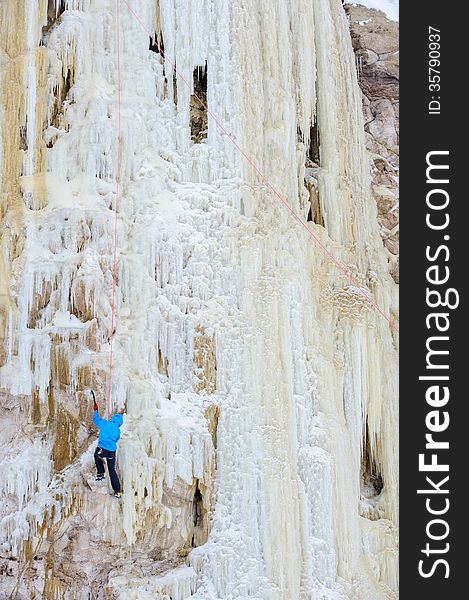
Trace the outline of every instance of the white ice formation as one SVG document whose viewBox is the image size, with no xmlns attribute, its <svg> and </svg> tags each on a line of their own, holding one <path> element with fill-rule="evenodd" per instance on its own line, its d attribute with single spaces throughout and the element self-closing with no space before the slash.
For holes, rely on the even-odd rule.
<svg viewBox="0 0 469 600">
<path fill-rule="evenodd" d="M 121 504 L 94 482 L 92 456 L 96 440 L 88 389 L 95 389 L 104 414 L 109 370 L 117 134 L 116 2 L 112 0 L 8 0 L 0 3 L 0 215 L 2 219 L 0 273 L 0 465 L 0 588 L 7 597 L 79 600 L 89 598 L 200 600 L 376 600 L 397 598 L 397 334 L 271 192 L 222 131 L 195 106 L 194 98 L 127 8 L 125 0 L 119 0 L 121 60 L 121 157 L 112 399 L 114 410 L 128 405 L 117 461 L 124 492 Z M 207 99 L 208 107 L 245 152 L 327 248 L 348 269 L 392 321 L 397 319 L 397 286 L 390 278 L 370 194 L 369 161 L 365 148 L 361 102 L 347 21 L 340 0 L 127 0 L 147 29 L 155 34 L 180 73 Z"/>
</svg>

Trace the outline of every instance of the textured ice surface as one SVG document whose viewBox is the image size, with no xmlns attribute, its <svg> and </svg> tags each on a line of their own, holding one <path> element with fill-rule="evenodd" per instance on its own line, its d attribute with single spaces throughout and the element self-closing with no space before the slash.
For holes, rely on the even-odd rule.
<svg viewBox="0 0 469 600">
<path fill-rule="evenodd" d="M 2 25 L 14 23 L 21 84 L 14 88 L 2 78 L 2 170 L 4 189 L 11 200 L 6 223 L 20 223 L 2 241 L 7 261 L 5 360 L 0 372 L 5 427 L 0 456 L 3 471 L 0 534 L 3 559 L 18 558 L 26 568 L 22 594 L 34 588 L 52 598 L 87 598 L 92 585 L 122 598 L 261 599 L 265 600 L 397 598 L 397 445 L 396 348 L 390 327 L 282 206 L 211 120 L 206 141 L 193 145 L 190 130 L 190 93 L 159 54 L 149 50 L 149 39 L 121 2 L 122 79 L 121 90 L 122 151 L 112 398 L 114 408 L 128 407 L 117 459 L 124 492 L 119 506 L 104 487 L 96 489 L 91 470 L 95 433 L 90 434 L 91 407 L 85 390 L 95 388 L 103 411 L 108 381 L 116 163 L 116 49 L 114 0 L 74 0 L 56 4 L 66 10 L 46 27 L 47 1 L 29 0 L 27 8 L 1 7 Z M 342 261 L 388 315 L 396 314 L 396 287 L 389 276 L 370 193 L 368 157 L 365 150 L 361 103 L 346 16 L 339 0 L 219 0 L 134 0 L 130 3 L 147 27 L 163 38 L 165 51 L 189 82 L 196 67 L 207 67 L 208 106 L 297 213 L 307 219 L 310 198 L 303 184 L 311 124 L 319 122 L 321 160 L 315 172 L 324 225 L 309 224 L 323 244 Z M 385 487 L 372 498 L 362 498 L 367 456 L 381 475 Z M 7 160 L 7 139 L 17 139 L 19 128 L 24 133 L 19 165 Z M 36 555 L 44 558 L 34 574 L 30 567 Z M 105 553 L 112 564 L 88 561 Z M 2 55 L 10 75 L 11 61 Z"/>
</svg>

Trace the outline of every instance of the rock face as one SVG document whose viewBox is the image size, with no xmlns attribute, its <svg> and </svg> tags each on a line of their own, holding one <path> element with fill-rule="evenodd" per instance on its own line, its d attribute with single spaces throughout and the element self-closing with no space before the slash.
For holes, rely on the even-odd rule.
<svg viewBox="0 0 469 600">
<path fill-rule="evenodd" d="M 19 599 L 308 600 L 313 598 L 375 600 L 397 598 L 398 447 L 397 438 L 397 287 L 391 276 L 376 217 L 392 219 L 394 202 L 388 186 L 396 146 L 381 97 L 368 98 L 376 113 L 376 148 L 373 199 L 360 89 L 346 15 L 339 0 L 236 0 L 213 2 L 182 0 L 128 0 L 141 22 L 121 3 L 110 0 L 29 0 L 0 3 L 0 209 L 1 227 L 0 290 L 0 597 Z M 93 454 L 98 433 L 92 424 L 91 388 L 95 390 L 102 415 L 127 407 L 116 463 L 124 490 L 121 502 L 110 496 L 108 483 L 95 483 Z M 261 172 L 308 228 L 302 227 L 257 173 Z M 154 33 L 180 73 L 178 77 L 147 33 Z M 194 90 L 224 127 L 196 108 Z M 117 123 L 122 137 L 118 157 Z"/>
<path fill-rule="evenodd" d="M 399 196 L 398 192 L 399 158 L 399 28 L 398 22 L 390 21 L 382 12 L 362 6 L 346 5 L 346 11 L 350 20 L 350 30 L 359 73 L 359 84 L 363 94 L 363 104 L 368 148 L 372 155 L 373 165 L 372 171 L 373 185 L 373 193 L 378 209 L 378 218 L 381 233 L 388 257 L 390 271 L 394 280 L 399 283 Z"/>
</svg>

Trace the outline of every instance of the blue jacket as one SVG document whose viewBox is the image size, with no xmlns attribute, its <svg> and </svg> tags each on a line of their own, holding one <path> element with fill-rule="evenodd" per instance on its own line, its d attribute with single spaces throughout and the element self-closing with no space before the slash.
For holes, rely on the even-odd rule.
<svg viewBox="0 0 469 600">
<path fill-rule="evenodd" d="M 123 422 L 122 414 L 114 414 L 109 420 L 101 419 L 97 410 L 94 411 L 93 422 L 100 430 L 98 442 L 98 446 L 109 451 L 115 451 L 117 448 L 117 442 L 120 438 L 120 427 Z"/>
</svg>

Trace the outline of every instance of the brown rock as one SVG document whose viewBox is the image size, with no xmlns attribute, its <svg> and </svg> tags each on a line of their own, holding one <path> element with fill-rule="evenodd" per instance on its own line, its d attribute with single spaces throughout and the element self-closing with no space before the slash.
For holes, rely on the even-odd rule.
<svg viewBox="0 0 469 600">
<path fill-rule="evenodd" d="M 379 216 L 378 220 L 381 226 L 386 229 L 390 231 L 399 223 L 399 215 L 398 211 L 392 211 L 394 212 L 389 212 L 383 216 Z"/>
<path fill-rule="evenodd" d="M 373 193 L 377 204 L 378 210 L 378 215 L 385 215 L 391 210 L 395 203 L 396 199 L 392 191 L 388 190 L 383 186 L 377 186 L 373 188 Z"/>
<path fill-rule="evenodd" d="M 373 185 L 373 193 L 378 209 L 378 220 L 384 244 L 392 256 L 398 256 L 399 250 L 398 226 L 400 213 L 394 209 L 398 200 L 398 185 L 396 176 L 399 172 L 399 24 L 389 20 L 383 12 L 361 6 L 346 5 L 345 9 L 349 17 L 352 43 L 356 56 L 360 58 L 359 82 L 362 92 L 363 108 L 367 148 L 373 155 L 372 177 Z M 394 281 L 399 282 L 399 270 L 398 261 L 391 258 L 389 262 L 389 269 Z"/>
<path fill-rule="evenodd" d="M 391 275 L 394 280 L 398 285 L 399 283 L 399 259 L 391 264 Z"/>
<path fill-rule="evenodd" d="M 384 55 L 393 53 L 398 51 L 399 23 L 389 20 L 383 12 L 373 9 L 369 9 L 360 5 L 347 5 L 346 10 L 350 18 L 353 48 L 356 50 L 361 49 L 369 49 L 378 55 Z"/>
<path fill-rule="evenodd" d="M 389 252 L 394 255 L 398 255 L 399 253 L 399 235 L 400 234 L 396 233 L 385 239 L 385 245 Z"/>
</svg>

